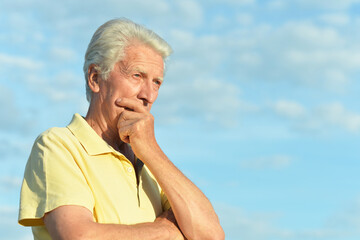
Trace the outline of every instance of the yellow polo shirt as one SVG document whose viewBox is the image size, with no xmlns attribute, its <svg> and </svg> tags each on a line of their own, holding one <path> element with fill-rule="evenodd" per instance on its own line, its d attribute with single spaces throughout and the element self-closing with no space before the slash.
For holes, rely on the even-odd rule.
<svg viewBox="0 0 360 240">
<path fill-rule="evenodd" d="M 155 179 L 145 165 L 138 159 L 134 167 L 138 168 L 138 177 L 132 164 L 125 156 L 116 151 L 97 134 L 79 114 L 75 114 L 70 124 L 65 128 L 52 128 L 43 133 L 36 139 L 26 166 L 21 192 L 19 218 L 19 224 L 26 226 L 33 226 L 34 239 L 51 239 L 45 227 L 42 219 L 45 213 L 64 205 L 77 205 L 85 207 L 93 213 L 94 220 L 100 223 L 133 224 L 145 222 L 152 222 L 164 211 L 170 208 L 169 202 Z"/>
</svg>

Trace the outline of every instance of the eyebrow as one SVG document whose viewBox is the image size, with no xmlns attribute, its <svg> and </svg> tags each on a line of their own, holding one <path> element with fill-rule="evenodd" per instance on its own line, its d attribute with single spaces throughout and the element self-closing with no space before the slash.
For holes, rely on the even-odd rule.
<svg viewBox="0 0 360 240">
<path fill-rule="evenodd" d="M 140 73 L 145 76 L 148 76 L 147 72 L 139 68 L 134 68 L 134 71 L 136 71 Z M 158 78 L 154 78 L 154 80 L 158 80 L 162 82 L 163 82 L 163 77 L 156 77 Z"/>
</svg>

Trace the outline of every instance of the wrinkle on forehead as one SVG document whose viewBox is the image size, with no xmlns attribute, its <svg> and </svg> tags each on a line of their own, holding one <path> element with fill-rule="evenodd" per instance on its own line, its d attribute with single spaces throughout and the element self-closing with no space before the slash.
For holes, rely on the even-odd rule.
<svg viewBox="0 0 360 240">
<path fill-rule="evenodd" d="M 161 74 L 156 78 L 162 79 L 163 75 L 164 67 L 164 62 L 162 57 L 156 51 L 149 47 L 145 45 L 129 45 L 125 50 L 125 55 L 124 59 L 117 63 L 119 69 L 121 73 L 128 75 L 133 71 L 136 70 L 143 72 L 147 74 L 149 70 L 156 69 L 160 70 L 158 74 Z M 153 68 L 150 68 L 149 65 L 153 65 Z"/>
</svg>

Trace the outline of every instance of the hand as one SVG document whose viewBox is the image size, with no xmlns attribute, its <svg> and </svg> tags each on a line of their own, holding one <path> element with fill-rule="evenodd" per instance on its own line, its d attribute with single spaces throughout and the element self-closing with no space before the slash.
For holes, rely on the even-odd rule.
<svg viewBox="0 0 360 240">
<path fill-rule="evenodd" d="M 144 153 L 152 149 L 155 149 L 157 145 L 154 132 L 154 118 L 147 109 L 142 103 L 134 99 L 124 98 L 116 100 L 116 103 L 118 106 L 124 109 L 119 116 L 117 125 L 119 136 L 122 141 L 131 145 L 132 149 L 136 156 L 142 159 L 143 154 L 144 155 L 148 153 Z"/>
<path fill-rule="evenodd" d="M 157 223 L 161 224 L 166 227 L 166 228 L 169 232 L 170 238 L 168 239 L 181 240 L 185 240 L 184 236 L 183 235 L 179 229 L 174 215 L 171 209 L 167 210 L 169 211 L 166 211 L 161 215 L 157 218 L 156 217 L 155 223 Z"/>
</svg>

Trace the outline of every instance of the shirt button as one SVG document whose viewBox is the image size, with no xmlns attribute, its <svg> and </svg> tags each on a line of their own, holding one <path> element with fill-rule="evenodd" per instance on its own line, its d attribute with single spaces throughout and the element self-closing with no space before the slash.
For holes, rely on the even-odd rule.
<svg viewBox="0 0 360 240">
<path fill-rule="evenodd" d="M 132 168 L 130 167 L 128 167 L 127 170 L 130 174 L 132 172 Z"/>
</svg>

